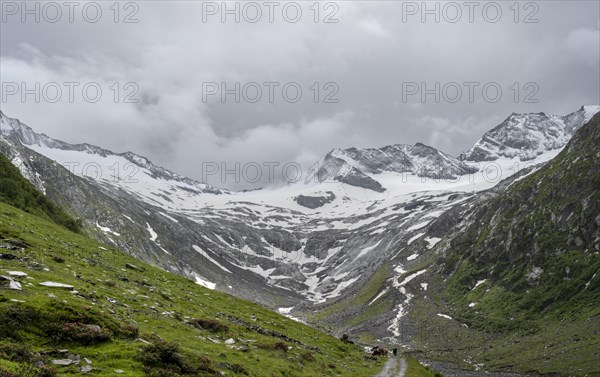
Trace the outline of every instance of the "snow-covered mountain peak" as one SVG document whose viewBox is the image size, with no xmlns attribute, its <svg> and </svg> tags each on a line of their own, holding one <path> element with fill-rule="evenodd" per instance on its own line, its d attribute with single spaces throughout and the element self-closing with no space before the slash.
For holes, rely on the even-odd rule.
<svg viewBox="0 0 600 377">
<path fill-rule="evenodd" d="M 582 107 L 579 112 L 583 112 L 584 116 L 584 122 L 588 122 L 593 116 L 599 112 L 600 112 L 600 105 L 587 105 Z"/>
<path fill-rule="evenodd" d="M 415 145 L 397 144 L 390 145 L 379 148 L 362 148 L 334 149 L 325 156 L 321 169 L 317 172 L 319 181 L 333 180 L 359 187 L 381 192 L 386 189 L 377 181 L 377 176 L 384 173 L 394 173 L 414 175 L 418 177 L 452 179 L 462 175 L 473 173 L 477 170 L 467 165 L 459 160 L 423 143 L 416 143 Z"/>
<path fill-rule="evenodd" d="M 4 113 L 0 113 L 0 136 L 12 142 L 24 145 L 70 169 L 74 173 L 79 176 L 90 177 L 105 183 L 138 193 L 142 191 L 151 196 L 157 195 L 163 199 L 169 196 L 164 193 L 174 193 L 179 189 L 188 195 L 202 193 L 219 194 L 226 192 L 211 186 L 177 174 L 154 164 L 148 159 L 132 152 L 116 153 L 88 143 L 72 144 L 36 132 L 31 128 L 17 119 L 7 117 Z"/>
<path fill-rule="evenodd" d="M 513 113 L 499 125 L 484 134 L 480 140 L 468 151 L 460 155 L 460 160 L 472 162 L 495 161 L 501 158 L 517 158 L 523 161 L 529 161 L 546 152 L 562 149 L 572 136 L 574 132 L 590 119 L 596 113 L 600 111 L 600 106 L 582 106 L 579 110 L 565 116 L 553 115 L 548 115 L 544 113 Z"/>
</svg>

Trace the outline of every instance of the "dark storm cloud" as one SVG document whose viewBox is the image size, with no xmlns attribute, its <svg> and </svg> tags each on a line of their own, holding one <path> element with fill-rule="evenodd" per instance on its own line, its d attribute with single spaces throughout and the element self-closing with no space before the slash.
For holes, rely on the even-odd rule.
<svg viewBox="0 0 600 377">
<path fill-rule="evenodd" d="M 185 175 L 201 179 L 200 162 L 298 162 L 306 167 L 334 147 L 376 147 L 392 143 L 424 142 L 455 155 L 468 148 L 485 132 L 513 112 L 541 111 L 562 114 L 576 110 L 581 105 L 599 103 L 600 73 L 599 2 L 585 1 L 521 2 L 517 13 L 511 2 L 476 2 L 471 23 L 465 2 L 448 3 L 427 2 L 428 9 L 440 8 L 438 14 L 423 14 L 420 2 L 339 2 L 336 6 L 321 7 L 315 24 L 313 3 L 302 3 L 302 17 L 294 24 L 282 16 L 283 2 L 275 9 L 273 22 L 269 22 L 265 3 L 257 2 L 264 14 L 255 24 L 246 21 L 256 13 L 241 14 L 239 23 L 230 14 L 223 24 L 219 14 L 206 15 L 222 2 L 144 2 L 122 7 L 117 15 L 109 3 L 101 3 L 102 17 L 93 24 L 75 10 L 73 23 L 65 15 L 55 23 L 35 22 L 30 14 L 23 23 L 20 14 L 2 4 L 0 81 L 33 84 L 79 82 L 73 102 L 66 101 L 66 87 L 58 103 L 13 95 L 1 104 L 3 111 L 52 136 L 72 142 L 91 142 L 117 151 L 132 150 Z M 238 104 L 230 94 L 222 104 L 217 94 L 207 97 L 208 83 L 224 83 L 231 89 L 238 81 L 247 91 Z M 402 98 L 407 83 L 425 84 L 431 90 L 437 83 L 448 90 L 438 103 L 431 93 L 422 102 L 420 93 Z M 77 89 L 94 82 L 102 89 L 102 97 L 93 104 L 83 99 Z M 502 89 L 502 97 L 496 102 L 489 101 L 480 89 L 491 82 Z M 303 92 L 298 103 L 290 100 L 298 86 Z M 269 102 L 269 87 L 263 83 L 275 83 L 273 102 Z M 470 82 L 477 83 L 472 102 L 468 99 Z M 243 187 L 235 182 L 212 182 L 222 186 Z M 257 88 L 262 91 L 262 99 L 252 103 Z M 454 104 L 456 84 L 463 94 Z M 322 22 L 331 14 L 337 23 Z M 288 83 L 288 98 L 280 90 Z M 495 5 L 503 12 L 497 21 Z M 536 102 L 524 102 L 529 93 Z M 126 103 L 126 98 L 137 99 L 139 103 Z M 127 16 L 138 23 L 123 23 Z M 320 98 L 315 102 L 316 82 Z"/>
</svg>

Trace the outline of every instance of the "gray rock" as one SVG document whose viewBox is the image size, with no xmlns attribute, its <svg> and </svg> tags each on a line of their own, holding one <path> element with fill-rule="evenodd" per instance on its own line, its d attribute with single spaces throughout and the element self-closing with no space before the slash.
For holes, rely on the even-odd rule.
<svg viewBox="0 0 600 377">
<path fill-rule="evenodd" d="M 126 268 L 138 271 L 142 271 L 142 269 L 132 264 L 128 263 L 126 263 L 125 266 Z"/>
<path fill-rule="evenodd" d="M 5 286 L 9 289 L 18 290 L 22 290 L 21 284 L 11 277 L 7 276 L 0 275 L 0 281 L 1 281 L 7 285 Z"/>
<path fill-rule="evenodd" d="M 311 209 L 315 209 L 321 207 L 326 204 L 332 202 L 336 197 L 332 192 L 328 191 L 326 196 L 310 196 L 300 195 L 294 199 L 300 205 Z"/>
<path fill-rule="evenodd" d="M 57 360 L 52 360 L 52 364 L 55 365 L 64 366 L 68 366 L 76 363 L 76 362 L 70 359 L 55 359 Z"/>
<path fill-rule="evenodd" d="M 92 366 L 88 365 L 84 365 L 82 366 L 81 366 L 79 371 L 82 373 L 87 373 L 93 370 Z"/>
<path fill-rule="evenodd" d="M 39 283 L 39 285 L 47 287 L 56 288 L 61 288 L 69 290 L 71 290 L 75 288 L 71 285 L 60 283 L 50 281 L 46 281 L 46 282 Z"/>
</svg>

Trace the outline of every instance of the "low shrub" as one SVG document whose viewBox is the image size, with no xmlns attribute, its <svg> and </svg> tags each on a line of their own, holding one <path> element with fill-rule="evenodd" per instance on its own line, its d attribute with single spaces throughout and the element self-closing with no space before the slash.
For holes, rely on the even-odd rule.
<svg viewBox="0 0 600 377">
<path fill-rule="evenodd" d="M 124 323 L 119 326 L 119 335 L 125 338 L 134 339 L 138 337 L 139 335 L 139 329 L 137 325 Z"/>
<path fill-rule="evenodd" d="M 72 322 L 63 324 L 60 334 L 58 336 L 58 341 L 73 341 L 88 345 L 100 343 L 109 340 L 113 334 L 109 329 L 103 328 L 97 325 L 91 325 L 78 322 Z"/>
<path fill-rule="evenodd" d="M 0 359 L 8 360 L 14 362 L 22 363 L 31 361 L 33 357 L 33 354 L 28 346 L 21 344 L 11 343 L 0 345 Z"/>
<path fill-rule="evenodd" d="M 314 353 L 310 351 L 306 351 L 302 353 L 301 356 L 303 360 L 308 362 L 312 362 L 316 361 L 316 359 Z"/>
<path fill-rule="evenodd" d="M 151 376 L 174 376 L 194 374 L 198 371 L 198 368 L 192 365 L 187 358 L 182 355 L 179 351 L 179 346 L 176 342 L 160 341 L 156 341 L 155 343 L 142 347 L 139 352 L 137 357 L 144 367 L 144 371 Z"/>
<path fill-rule="evenodd" d="M 23 377 L 59 377 L 57 370 L 50 366 L 44 365 L 40 367 L 37 367 L 31 364 L 20 364 L 20 365 L 17 371 L 16 376 Z"/>
<path fill-rule="evenodd" d="M 229 331 L 229 326 L 220 321 L 216 319 L 193 318 L 188 321 L 188 323 L 195 327 L 205 330 L 213 332 L 225 332 Z"/>
<path fill-rule="evenodd" d="M 257 345 L 257 347 L 264 350 L 268 350 L 277 351 L 277 350 L 281 351 L 286 352 L 289 350 L 289 346 L 287 343 L 283 342 L 278 342 L 274 343 L 261 343 Z"/>
</svg>

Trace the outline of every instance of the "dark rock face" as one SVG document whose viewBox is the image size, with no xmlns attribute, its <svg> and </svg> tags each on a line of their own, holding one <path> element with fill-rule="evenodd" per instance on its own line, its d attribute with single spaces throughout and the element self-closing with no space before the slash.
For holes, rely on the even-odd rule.
<svg viewBox="0 0 600 377">
<path fill-rule="evenodd" d="M 328 191 L 326 196 L 310 196 L 300 195 L 294 199 L 300 205 L 311 209 L 315 209 L 320 207 L 335 200 L 336 197 L 332 191 Z"/>
<path fill-rule="evenodd" d="M 353 167 L 350 171 L 344 174 L 341 174 L 334 177 L 335 180 L 353 186 L 364 188 L 378 192 L 384 192 L 385 190 L 379 182 L 371 178 L 359 170 Z"/>
</svg>

